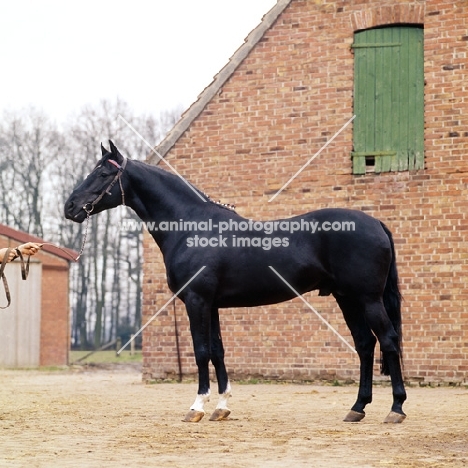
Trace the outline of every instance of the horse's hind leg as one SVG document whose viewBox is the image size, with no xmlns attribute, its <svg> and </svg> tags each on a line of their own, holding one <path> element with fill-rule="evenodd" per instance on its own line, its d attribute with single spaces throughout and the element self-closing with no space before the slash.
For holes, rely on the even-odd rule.
<svg viewBox="0 0 468 468">
<path fill-rule="evenodd" d="M 231 389 L 224 361 L 224 349 L 221 336 L 218 309 L 213 307 L 211 317 L 211 360 L 214 366 L 218 383 L 219 399 L 217 406 L 210 418 L 210 421 L 219 421 L 227 418 L 231 412 L 227 406 L 228 400 L 231 395 Z"/>
<path fill-rule="evenodd" d="M 392 324 L 388 316 L 382 301 L 375 301 L 368 303 L 365 307 L 366 320 L 379 341 L 381 350 L 386 366 L 386 370 L 391 379 L 393 395 L 393 404 L 390 412 L 384 422 L 389 423 L 400 423 L 407 417 L 403 411 L 402 406 L 406 398 L 406 393 L 403 380 L 401 368 L 401 352 L 399 344 L 399 337 Z"/>
<path fill-rule="evenodd" d="M 356 401 L 347 415 L 344 419 L 345 422 L 357 422 L 361 420 L 365 417 L 364 407 L 368 404 L 372 402 L 372 391 L 374 352 L 375 345 L 377 341 L 368 324 L 363 313 L 362 304 L 352 298 L 334 295 L 342 311 L 346 322 L 351 332 L 360 361 L 360 378 L 358 395 Z"/>
</svg>

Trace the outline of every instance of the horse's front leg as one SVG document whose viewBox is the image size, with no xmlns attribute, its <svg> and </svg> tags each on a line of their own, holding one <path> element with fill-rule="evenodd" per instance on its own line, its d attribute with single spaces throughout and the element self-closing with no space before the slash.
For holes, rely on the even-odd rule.
<svg viewBox="0 0 468 468">
<path fill-rule="evenodd" d="M 211 416 L 209 421 L 220 421 L 226 419 L 231 412 L 228 406 L 228 400 L 231 396 L 231 387 L 228 378 L 227 372 L 224 361 L 224 349 L 222 341 L 220 326 L 218 309 L 213 306 L 211 317 L 211 360 L 214 366 L 218 383 L 219 400 L 215 410 Z"/>
<path fill-rule="evenodd" d="M 188 293 L 185 303 L 189 319 L 196 363 L 198 368 L 198 391 L 197 396 L 189 411 L 186 415 L 184 421 L 189 422 L 199 422 L 205 415 L 204 407 L 205 403 L 209 401 L 210 397 L 209 363 L 211 355 L 210 333 L 211 331 L 211 308 L 205 299 L 194 293 Z"/>
</svg>

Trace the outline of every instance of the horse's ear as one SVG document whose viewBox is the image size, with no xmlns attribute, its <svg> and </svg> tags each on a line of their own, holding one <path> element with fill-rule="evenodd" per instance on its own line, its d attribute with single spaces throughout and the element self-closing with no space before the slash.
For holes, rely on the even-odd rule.
<svg viewBox="0 0 468 468">
<path fill-rule="evenodd" d="M 111 153 L 114 157 L 120 157 L 122 160 L 123 158 L 123 156 L 122 156 L 117 148 L 111 140 L 109 140 L 109 142 Z"/>
<path fill-rule="evenodd" d="M 105 156 L 110 153 L 103 145 L 101 142 L 101 148 L 102 156 Z"/>
</svg>

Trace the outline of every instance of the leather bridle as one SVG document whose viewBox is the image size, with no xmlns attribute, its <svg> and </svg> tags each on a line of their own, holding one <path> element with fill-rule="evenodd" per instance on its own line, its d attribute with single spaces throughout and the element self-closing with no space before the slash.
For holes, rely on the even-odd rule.
<svg viewBox="0 0 468 468">
<path fill-rule="evenodd" d="M 121 181 L 121 177 L 125 169 L 127 163 L 127 159 L 125 158 L 121 166 L 116 161 L 111 159 L 106 161 L 110 163 L 117 167 L 118 171 L 114 178 L 104 191 L 92 202 L 86 203 L 83 207 L 84 212 L 85 210 L 87 216 L 87 220 L 84 237 L 82 243 L 80 251 L 78 255 L 74 261 L 78 261 L 82 254 L 84 250 L 87 238 L 89 225 L 90 216 L 94 209 L 94 206 L 103 198 L 105 194 L 109 194 L 113 187 L 118 180 L 121 191 L 122 203 L 125 207 L 125 195 Z"/>
<path fill-rule="evenodd" d="M 106 194 L 110 195 L 112 189 L 114 185 L 118 182 L 121 190 L 122 200 L 122 205 L 126 206 L 125 205 L 125 195 L 121 181 L 121 177 L 125 169 L 127 163 L 127 159 L 125 158 L 121 166 L 116 161 L 111 159 L 106 161 L 110 163 L 117 167 L 118 171 L 114 178 L 104 191 L 92 202 L 87 203 L 82 207 L 88 216 L 91 214 L 95 206 L 104 196 Z"/>
</svg>

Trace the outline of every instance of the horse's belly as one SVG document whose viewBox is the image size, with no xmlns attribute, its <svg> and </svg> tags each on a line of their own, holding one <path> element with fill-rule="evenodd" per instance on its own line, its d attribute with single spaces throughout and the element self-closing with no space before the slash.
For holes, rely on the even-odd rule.
<svg viewBox="0 0 468 468">
<path fill-rule="evenodd" d="M 227 287 L 222 287 L 218 289 L 215 301 L 216 306 L 220 308 L 239 307 L 251 307 L 274 304 L 290 300 L 300 294 L 320 288 L 319 284 L 310 281 L 303 277 L 300 281 L 290 281 L 278 278 L 270 278 L 268 282 L 263 278 L 250 278 L 250 280 L 239 284 L 228 283 Z"/>
<path fill-rule="evenodd" d="M 254 307 L 258 306 L 274 304 L 287 301 L 297 296 L 293 294 L 271 295 L 266 296 L 264 295 L 246 292 L 241 295 L 220 297 L 216 302 L 216 306 L 219 308 L 244 307 Z"/>
</svg>

